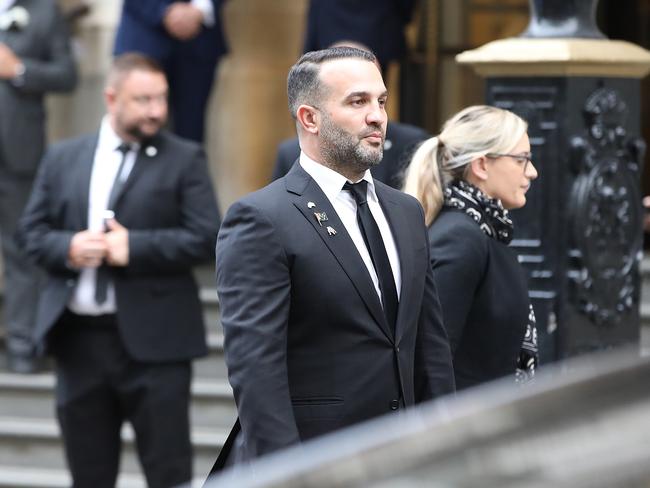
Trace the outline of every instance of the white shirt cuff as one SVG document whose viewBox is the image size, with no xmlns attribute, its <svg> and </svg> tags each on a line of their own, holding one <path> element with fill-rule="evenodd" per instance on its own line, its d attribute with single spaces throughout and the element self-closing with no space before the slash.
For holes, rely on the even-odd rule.
<svg viewBox="0 0 650 488">
<path fill-rule="evenodd" d="M 213 4 L 211 0 L 191 0 L 191 5 L 200 10 L 203 15 L 203 19 L 202 23 L 207 27 L 211 27 L 215 25 L 215 21 L 214 8 Z"/>
</svg>

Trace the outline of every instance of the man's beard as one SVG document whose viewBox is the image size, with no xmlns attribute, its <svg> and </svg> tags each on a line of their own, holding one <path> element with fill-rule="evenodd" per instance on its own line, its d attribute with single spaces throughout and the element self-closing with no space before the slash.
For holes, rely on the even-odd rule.
<svg viewBox="0 0 650 488">
<path fill-rule="evenodd" d="M 150 121 L 156 123 L 157 127 L 152 133 L 146 132 L 142 129 L 142 124 L 137 122 L 129 124 L 125 124 L 123 130 L 134 138 L 139 141 L 144 141 L 150 139 L 158 133 L 162 127 L 164 122 L 156 120 L 157 121 Z M 148 124 L 146 125 L 150 126 L 153 124 Z"/>
<path fill-rule="evenodd" d="M 380 163 L 383 157 L 383 143 L 376 147 L 372 147 L 362 144 L 363 140 L 338 126 L 324 113 L 321 129 L 321 153 L 324 159 L 323 163 L 335 169 L 339 167 L 348 167 L 359 173 L 365 172 L 368 169 Z M 383 132 L 379 126 L 368 127 L 368 132 Z"/>
</svg>

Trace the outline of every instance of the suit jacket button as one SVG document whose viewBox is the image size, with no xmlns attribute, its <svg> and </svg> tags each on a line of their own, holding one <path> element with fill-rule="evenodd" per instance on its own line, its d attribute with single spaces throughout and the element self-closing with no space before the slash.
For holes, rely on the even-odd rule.
<svg viewBox="0 0 650 488">
<path fill-rule="evenodd" d="M 399 408 L 399 401 L 395 399 L 394 399 L 390 401 L 390 409 L 393 410 L 398 410 Z"/>
</svg>

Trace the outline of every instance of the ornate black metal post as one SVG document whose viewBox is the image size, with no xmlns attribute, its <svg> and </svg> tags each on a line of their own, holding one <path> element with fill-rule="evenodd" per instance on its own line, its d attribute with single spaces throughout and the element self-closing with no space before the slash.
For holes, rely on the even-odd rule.
<svg viewBox="0 0 650 488">
<path fill-rule="evenodd" d="M 516 235 L 513 243 L 530 275 L 530 292 L 538 319 L 542 360 L 547 361 L 639 340 L 639 259 L 642 247 L 642 219 L 639 189 L 639 180 L 645 145 L 640 138 L 639 81 L 650 69 L 650 53 L 633 44 L 605 39 L 594 22 L 597 0 L 530 0 L 532 18 L 527 29 L 520 37 L 496 41 L 458 56 L 458 62 L 472 65 L 486 80 L 486 103 L 517 112 L 528 120 L 534 161 L 541 175 L 530 191 L 528 206 L 515 212 Z"/>
</svg>

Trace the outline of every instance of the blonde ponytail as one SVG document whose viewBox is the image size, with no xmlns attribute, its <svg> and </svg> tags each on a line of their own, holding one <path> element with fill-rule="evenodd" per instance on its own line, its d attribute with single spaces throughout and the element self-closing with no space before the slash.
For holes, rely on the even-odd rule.
<svg viewBox="0 0 650 488">
<path fill-rule="evenodd" d="M 442 207 L 443 201 L 443 191 L 438 164 L 438 157 L 440 141 L 437 137 L 432 137 L 421 144 L 414 154 L 405 175 L 403 191 L 413 196 L 419 200 L 423 207 L 425 216 L 425 222 L 427 226 L 431 224 L 436 217 Z"/>
</svg>

